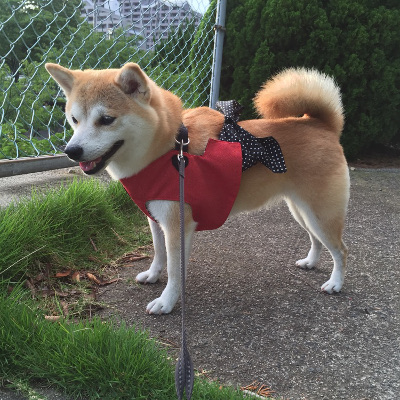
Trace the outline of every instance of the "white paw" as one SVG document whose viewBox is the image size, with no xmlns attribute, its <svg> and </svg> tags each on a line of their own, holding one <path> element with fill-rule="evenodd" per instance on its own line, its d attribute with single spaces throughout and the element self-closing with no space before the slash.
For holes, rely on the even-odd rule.
<svg viewBox="0 0 400 400">
<path fill-rule="evenodd" d="M 143 283 L 155 283 L 159 278 L 160 274 L 159 270 L 155 272 L 150 269 L 149 270 L 139 273 L 136 277 L 136 282 Z"/>
<path fill-rule="evenodd" d="M 321 287 L 321 291 L 331 294 L 335 292 L 340 292 L 341 288 L 342 288 L 343 282 L 341 279 L 337 279 L 331 278 L 331 279 L 324 283 Z"/>
<path fill-rule="evenodd" d="M 146 312 L 149 314 L 167 314 L 171 312 L 176 302 L 177 301 L 171 301 L 171 299 L 164 299 L 162 295 L 161 297 L 158 298 L 154 300 L 147 305 Z"/>
<path fill-rule="evenodd" d="M 296 262 L 296 266 L 303 269 L 311 269 L 315 267 L 317 263 L 317 261 L 311 259 L 307 257 L 307 258 L 299 260 Z"/>
</svg>

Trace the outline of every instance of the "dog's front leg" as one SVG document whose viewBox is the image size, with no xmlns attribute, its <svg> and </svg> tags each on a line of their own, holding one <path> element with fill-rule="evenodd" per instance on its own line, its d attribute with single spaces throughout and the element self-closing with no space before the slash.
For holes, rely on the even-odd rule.
<svg viewBox="0 0 400 400">
<path fill-rule="evenodd" d="M 173 308 L 180 296 L 181 282 L 180 257 L 180 242 L 179 203 L 168 201 L 157 201 L 151 201 L 148 207 L 150 212 L 158 222 L 164 233 L 167 258 L 167 263 L 168 281 L 166 286 L 160 297 L 154 300 L 148 304 L 146 311 L 151 314 L 166 314 L 172 311 Z M 191 245 L 196 225 L 192 218 L 191 209 L 188 205 L 185 205 L 185 253 L 186 265 L 189 258 Z"/>
<path fill-rule="evenodd" d="M 154 250 L 154 256 L 152 264 L 148 270 L 140 273 L 136 277 L 136 281 L 142 283 L 154 283 L 158 280 L 162 270 L 167 262 L 167 255 L 166 251 L 164 234 L 159 224 L 158 224 L 150 218 L 148 218 L 149 223 L 152 234 Z"/>
</svg>

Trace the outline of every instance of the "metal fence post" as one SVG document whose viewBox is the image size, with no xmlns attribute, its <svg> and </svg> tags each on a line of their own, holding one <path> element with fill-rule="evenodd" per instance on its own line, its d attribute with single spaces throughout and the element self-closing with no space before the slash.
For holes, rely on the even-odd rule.
<svg viewBox="0 0 400 400">
<path fill-rule="evenodd" d="M 210 93 L 210 108 L 215 108 L 215 105 L 218 100 L 219 96 L 220 82 L 222 61 L 223 45 L 225 30 L 226 6 L 227 0 L 218 0 L 217 5 L 217 11 L 215 28 L 215 35 L 213 55 L 212 77 Z"/>
</svg>

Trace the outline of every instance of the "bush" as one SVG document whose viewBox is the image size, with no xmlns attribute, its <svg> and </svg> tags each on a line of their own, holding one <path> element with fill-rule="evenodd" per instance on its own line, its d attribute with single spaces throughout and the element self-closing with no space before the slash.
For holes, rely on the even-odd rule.
<svg viewBox="0 0 400 400">
<path fill-rule="evenodd" d="M 0 121 L 0 159 L 7 158 L 15 158 L 29 156 L 36 156 L 40 154 L 54 154 L 60 150 L 60 146 L 65 145 L 73 131 L 64 129 L 65 119 L 63 109 L 58 106 L 64 104 L 65 100 L 57 97 L 58 87 L 50 81 L 49 75 L 40 64 L 35 62 L 30 63 L 26 61 L 21 64 L 20 75 L 17 82 L 11 75 L 11 71 L 6 67 L 0 71 L 0 78 L 7 87 L 6 91 L 0 91 L 0 102 L 3 106 Z M 47 80 L 50 84 L 46 85 Z"/>
<path fill-rule="evenodd" d="M 252 98 L 262 83 L 272 75 L 287 67 L 297 66 L 314 67 L 334 77 L 342 89 L 346 120 L 342 141 L 347 157 L 353 158 L 376 143 L 389 144 L 399 139 L 400 115 L 398 111 L 400 104 L 400 14 L 393 1 L 388 1 L 306 0 L 247 0 L 231 2 L 232 10 L 227 13 L 227 31 L 224 51 L 221 87 L 221 97 L 227 99 L 235 98 L 246 107 L 245 117 L 255 117 L 250 105 Z"/>
</svg>

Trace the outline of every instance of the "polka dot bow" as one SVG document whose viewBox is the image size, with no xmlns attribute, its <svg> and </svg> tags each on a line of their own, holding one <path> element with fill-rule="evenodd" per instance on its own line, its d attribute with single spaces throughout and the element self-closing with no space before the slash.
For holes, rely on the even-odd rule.
<svg viewBox="0 0 400 400">
<path fill-rule="evenodd" d="M 260 162 L 275 173 L 283 173 L 287 171 L 283 155 L 278 142 L 272 137 L 257 138 L 241 127 L 237 123 L 239 120 L 240 114 L 243 108 L 236 100 L 222 101 L 216 103 L 216 109 L 225 115 L 225 122 L 219 137 L 220 140 L 240 143 L 242 150 L 242 171 L 244 171 L 259 162 Z"/>
</svg>

